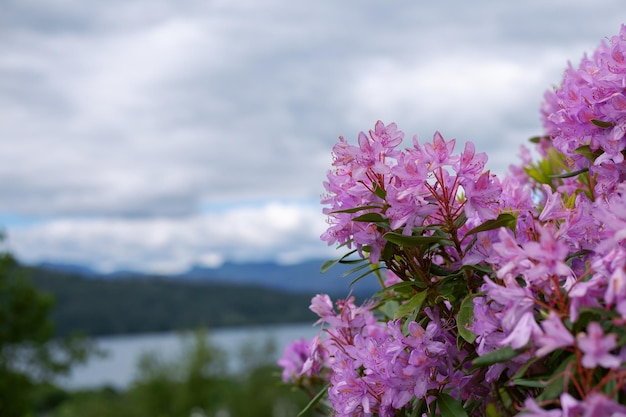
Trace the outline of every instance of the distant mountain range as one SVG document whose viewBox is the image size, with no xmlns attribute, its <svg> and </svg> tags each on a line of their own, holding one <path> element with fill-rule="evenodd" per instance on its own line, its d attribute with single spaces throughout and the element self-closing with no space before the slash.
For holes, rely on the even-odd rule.
<svg viewBox="0 0 626 417">
<path fill-rule="evenodd" d="M 313 322 L 316 317 L 308 308 L 312 296 L 318 293 L 328 293 L 333 299 L 344 298 L 350 293 L 360 300 L 370 297 L 379 287 L 374 275 L 369 275 L 355 283 L 354 288 L 349 285 L 362 271 L 350 276 L 341 276 L 352 269 L 353 265 L 336 265 L 323 275 L 320 271 L 323 261 L 311 261 L 293 265 L 281 265 L 273 263 L 227 263 L 218 268 L 193 268 L 185 273 L 172 276 L 161 276 L 122 271 L 109 274 L 101 274 L 83 266 L 51 263 L 23 267 L 37 288 L 51 295 L 55 301 L 51 315 L 58 336 L 77 332 L 92 336 L 99 335 L 156 332 L 198 328 L 278 323 Z"/>
<path fill-rule="evenodd" d="M 39 268 L 78 275 L 88 278 L 113 279 L 128 278 L 162 278 L 203 283 L 217 283 L 260 286 L 283 291 L 314 294 L 320 292 L 343 296 L 351 292 L 357 295 L 370 295 L 380 288 L 375 276 L 371 274 L 361 279 L 351 286 L 351 282 L 366 269 L 352 274 L 347 274 L 355 265 L 337 264 L 325 273 L 321 273 L 322 260 L 310 260 L 298 264 L 284 265 L 271 262 L 237 263 L 228 262 L 216 268 L 196 266 L 184 273 L 172 275 L 159 275 L 127 271 L 118 271 L 110 273 L 100 273 L 88 267 L 79 265 L 47 262 L 34 265 Z"/>
</svg>

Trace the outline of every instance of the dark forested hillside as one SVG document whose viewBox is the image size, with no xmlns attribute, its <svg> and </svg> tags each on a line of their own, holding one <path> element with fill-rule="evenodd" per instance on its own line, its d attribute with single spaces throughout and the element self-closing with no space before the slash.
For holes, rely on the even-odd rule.
<svg viewBox="0 0 626 417">
<path fill-rule="evenodd" d="M 220 266 L 213 268 L 198 266 L 193 267 L 185 272 L 168 277 L 181 281 L 191 281 L 213 283 L 223 283 L 269 287 L 285 291 L 315 294 L 320 292 L 345 295 L 349 292 L 359 295 L 372 294 L 380 289 L 380 285 L 373 275 L 368 276 L 351 285 L 352 281 L 367 269 L 360 270 L 356 273 L 349 273 L 357 264 L 336 264 L 325 273 L 321 273 L 322 260 L 310 260 L 294 264 L 285 265 L 272 262 L 249 262 L 241 263 L 227 262 Z M 93 278 L 113 279 L 126 278 L 138 278 L 147 277 L 143 273 L 135 271 L 116 271 L 108 273 L 100 273 L 87 267 L 73 264 L 43 263 L 36 266 L 46 270 L 62 272 Z"/>
<path fill-rule="evenodd" d="M 56 334 L 60 336 L 77 331 L 89 335 L 98 335 L 164 331 L 188 329 L 204 326 L 211 327 L 294 322 L 312 322 L 314 316 L 308 309 L 312 293 L 299 294 L 266 288 L 261 286 L 182 281 L 171 279 L 142 277 L 110 279 L 86 278 L 79 275 L 40 268 L 27 268 L 34 283 L 39 289 L 52 294 L 56 301 L 52 316 L 56 326 Z"/>
</svg>

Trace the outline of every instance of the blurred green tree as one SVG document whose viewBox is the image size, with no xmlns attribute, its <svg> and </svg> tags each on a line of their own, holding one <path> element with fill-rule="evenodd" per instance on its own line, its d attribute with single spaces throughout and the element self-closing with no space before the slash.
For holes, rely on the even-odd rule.
<svg viewBox="0 0 626 417">
<path fill-rule="evenodd" d="M 225 406 L 225 399 L 232 390 L 232 384 L 226 376 L 226 353 L 209 342 L 206 330 L 198 330 L 190 337 L 185 340 L 186 344 L 181 355 L 174 360 L 164 361 L 155 353 L 147 353 L 142 356 L 138 365 L 138 376 L 129 391 L 129 395 L 133 402 L 139 405 L 144 415 L 177 417 L 190 415 L 194 412 L 200 415 L 213 415 Z"/>
<path fill-rule="evenodd" d="M 244 367 L 234 374 L 227 366 L 228 361 L 237 351 L 225 351 L 214 345 L 205 330 L 199 330 L 190 335 L 183 335 L 184 348 L 178 357 L 165 359 L 154 352 L 145 353 L 139 360 L 136 377 L 131 386 L 125 392 L 109 388 L 70 393 L 68 398 L 49 415 L 53 417 L 274 417 L 294 417 L 303 409 L 309 400 L 304 393 L 280 382 L 279 370 L 269 355 L 275 350 L 271 342 L 261 343 L 252 339 L 241 347 L 238 362 Z M 306 417 L 320 416 L 311 410 Z"/>
<path fill-rule="evenodd" d="M 56 376 L 67 372 L 74 363 L 84 361 L 91 350 L 88 340 L 77 337 L 70 337 L 59 340 L 53 340 L 53 324 L 48 317 L 53 304 L 52 297 L 37 290 L 13 256 L 7 253 L 0 253 L 0 415 L 4 417 L 21 417 L 31 415 L 34 409 L 36 388 Z"/>
</svg>

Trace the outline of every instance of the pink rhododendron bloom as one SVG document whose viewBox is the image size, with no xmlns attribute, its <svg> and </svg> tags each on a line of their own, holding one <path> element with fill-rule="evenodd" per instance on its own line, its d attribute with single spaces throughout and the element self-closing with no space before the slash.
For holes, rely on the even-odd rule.
<svg viewBox="0 0 626 417">
<path fill-rule="evenodd" d="M 556 237 L 556 230 L 551 225 L 547 225 L 539 230 L 540 236 L 539 242 L 533 241 L 526 242 L 522 246 L 528 257 L 536 262 L 523 273 L 528 281 L 532 281 L 540 279 L 545 279 L 545 277 L 550 275 L 563 276 L 568 276 L 572 274 L 571 268 L 564 262 L 569 252 L 569 248 L 566 243 Z"/>
<path fill-rule="evenodd" d="M 626 75 L 626 63 L 623 59 L 626 48 L 626 26 L 622 26 L 619 35 L 612 37 L 608 44 L 602 43 L 591 57 L 584 56 L 577 69 L 570 65 L 566 71 L 561 86 L 554 91 L 546 93 L 546 100 L 542 109 L 544 124 L 547 134 L 553 137 L 552 145 L 576 162 L 576 170 L 588 166 L 589 161 L 574 151 L 584 145 L 589 145 L 592 150 L 599 150 L 603 153 L 593 162 L 597 165 L 607 162 L 619 163 L 623 161 L 622 151 L 626 148 L 626 141 L 624 135 L 626 120 L 626 107 L 623 92 Z M 608 127 L 600 126 L 593 121 L 604 122 Z"/>
<path fill-rule="evenodd" d="M 576 400 L 573 396 L 566 392 L 561 395 L 560 399 L 563 417 L 598 417 L 602 416 L 613 417 L 626 417 L 626 407 L 616 403 L 608 397 L 599 393 L 592 393 L 582 400 Z"/>
<path fill-rule="evenodd" d="M 547 185 L 545 185 L 542 187 L 546 195 L 545 203 L 541 212 L 538 219 L 541 221 L 546 221 L 560 219 L 567 217 L 567 210 L 563 206 L 562 195 L 556 192 L 552 192 L 551 188 Z"/>
<path fill-rule="evenodd" d="M 578 321 L 579 312 L 582 307 L 592 307 L 601 308 L 602 306 L 600 302 L 606 291 L 606 279 L 598 275 L 594 275 L 587 281 L 578 282 L 572 286 L 568 293 L 570 300 L 570 309 L 569 313 L 571 321 L 574 322 Z"/>
<path fill-rule="evenodd" d="M 506 228 L 500 228 L 498 234 L 499 241 L 492 244 L 493 249 L 498 256 L 492 258 L 495 264 L 499 264 L 500 266 L 497 270 L 497 275 L 500 279 L 509 274 L 517 275 L 521 271 L 532 266 L 532 262 L 528 258 L 528 254 L 521 247 L 510 229 Z"/>
<path fill-rule="evenodd" d="M 626 243 L 626 184 L 620 184 L 616 189 L 614 193 L 610 194 L 607 198 L 596 202 L 592 215 L 602 225 L 600 237 L 602 241 L 597 248 L 597 252 L 603 252 L 612 248 L 617 245 Z"/>
<path fill-rule="evenodd" d="M 387 287 L 388 287 L 398 283 L 402 282 L 402 279 L 397 276 L 396 274 L 389 270 L 387 270 L 386 273 L 384 283 L 386 288 Z"/>
<path fill-rule="evenodd" d="M 303 366 L 308 358 L 309 350 L 309 342 L 304 339 L 298 339 L 287 345 L 282 356 L 278 361 L 278 365 L 282 368 L 282 378 L 283 382 L 294 382 L 302 373 Z"/>
<path fill-rule="evenodd" d="M 454 168 L 458 176 L 463 179 L 467 178 L 468 179 L 474 180 L 482 174 L 488 158 L 486 153 L 475 153 L 475 145 L 471 142 L 466 142 L 464 151 L 462 153 L 458 161 L 454 166 Z"/>
<path fill-rule="evenodd" d="M 605 337 L 601 327 L 597 322 L 591 322 L 587 328 L 587 333 L 580 332 L 576 337 L 578 347 L 583 351 L 584 355 L 582 359 L 582 365 L 588 368 L 593 368 L 597 366 L 601 366 L 607 368 L 618 368 L 621 362 L 618 357 L 609 352 L 617 347 L 617 339 L 615 334 L 609 334 Z"/>
<path fill-rule="evenodd" d="M 301 369 L 301 375 L 312 376 L 317 376 L 321 374 L 322 369 L 326 364 L 328 357 L 328 355 L 320 336 L 316 336 L 308 343 L 308 355 Z"/>
<path fill-rule="evenodd" d="M 592 262 L 597 278 L 606 283 L 606 291 L 604 294 L 604 299 L 607 304 L 611 306 L 626 299 L 626 248 L 616 246 L 609 251 L 603 256 L 596 257 Z"/>
<path fill-rule="evenodd" d="M 434 135 L 432 144 L 430 143 L 425 143 L 423 147 L 424 158 L 429 170 L 434 170 L 445 165 L 450 165 L 454 164 L 459 160 L 458 156 L 453 156 L 452 152 L 455 146 L 456 140 L 452 139 L 447 142 L 437 130 Z"/>
<path fill-rule="evenodd" d="M 466 198 L 465 210 L 468 217 L 477 217 L 483 220 L 497 219 L 499 211 L 499 200 L 502 190 L 497 177 L 491 175 L 489 171 L 485 171 L 474 181 L 467 181 L 463 182 Z"/>
<path fill-rule="evenodd" d="M 532 335 L 540 332 L 540 329 L 534 318 L 532 311 L 528 311 L 521 315 L 521 316 L 506 338 L 499 343 L 504 346 L 508 345 L 515 349 L 518 349 L 526 345 L 529 341 Z"/>
<path fill-rule="evenodd" d="M 396 124 L 394 122 L 386 126 L 380 120 L 376 122 L 374 130 L 369 131 L 371 137 L 375 143 L 380 143 L 386 154 L 393 154 L 392 150 L 399 145 L 400 145 L 404 137 L 404 133 L 398 129 Z"/>
<path fill-rule="evenodd" d="M 598 393 L 592 393 L 586 397 L 582 403 L 582 407 L 584 410 L 583 416 L 586 417 L 600 416 L 621 417 L 626 417 L 626 406 L 617 403 L 605 395 Z"/>
<path fill-rule="evenodd" d="M 337 416 L 353 417 L 360 416 L 372 416 L 372 408 L 377 407 L 377 401 L 370 391 L 368 386 L 355 369 L 353 362 L 350 358 L 346 357 L 336 358 L 332 366 L 333 373 L 331 377 L 331 386 L 328 391 L 329 395 L 329 399 Z"/>
<path fill-rule="evenodd" d="M 311 303 L 309 309 L 320 317 L 321 320 L 326 320 L 332 317 L 336 314 L 330 297 L 326 294 L 318 294 L 312 298 Z"/>
<path fill-rule="evenodd" d="M 543 356 L 557 349 L 573 345 L 575 340 L 573 336 L 570 332 L 564 325 L 561 319 L 556 312 L 552 311 L 551 310 L 547 318 L 541 322 L 541 327 L 543 331 L 535 333 L 533 338 L 539 349 L 535 352 L 537 356 Z"/>
<path fill-rule="evenodd" d="M 521 414 L 525 417 L 563 417 L 563 411 L 559 409 L 545 410 L 539 406 L 533 398 L 527 398 L 524 403 L 524 409 Z"/>
</svg>

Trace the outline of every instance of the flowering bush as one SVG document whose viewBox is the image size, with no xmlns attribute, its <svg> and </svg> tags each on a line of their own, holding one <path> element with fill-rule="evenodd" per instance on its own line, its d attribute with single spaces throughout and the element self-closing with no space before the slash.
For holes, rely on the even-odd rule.
<svg viewBox="0 0 626 417">
<path fill-rule="evenodd" d="M 323 271 L 338 262 L 355 264 L 356 280 L 373 273 L 381 281 L 381 291 L 359 307 L 352 298 L 334 302 L 325 294 L 314 296 L 310 307 L 318 316 L 323 333 L 310 342 L 298 341 L 288 347 L 279 363 L 283 368 L 283 379 L 309 391 L 313 397 L 310 407 L 327 408 L 333 416 L 533 416 L 537 417 L 626 416 L 626 121 L 626 26 L 622 26 L 619 35 L 600 45 L 591 57 L 585 56 L 578 68 L 567 67 L 561 86 L 547 93 L 541 112 L 546 135 L 532 139 L 541 158 L 534 163 L 524 149 L 522 163 L 501 179 L 484 169 L 488 157 L 466 142 L 463 150 L 455 154 L 455 140 L 446 140 L 437 132 L 432 141 L 421 144 L 415 137 L 410 148 L 399 150 L 404 134 L 393 124 L 376 123 L 374 129 L 358 135 L 358 145 L 350 145 L 342 136 L 333 149 L 334 162 L 324 186 L 328 194 L 322 199 L 330 226 L 321 239 L 349 250 L 341 259 L 324 264 Z"/>
</svg>

